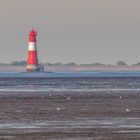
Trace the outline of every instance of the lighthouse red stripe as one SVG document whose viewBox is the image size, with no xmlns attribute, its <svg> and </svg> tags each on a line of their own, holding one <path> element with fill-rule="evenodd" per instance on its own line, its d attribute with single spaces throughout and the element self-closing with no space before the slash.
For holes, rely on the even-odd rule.
<svg viewBox="0 0 140 140">
<path fill-rule="evenodd" d="M 37 32 L 33 30 L 32 30 L 29 35 L 29 42 L 36 42 L 36 40 Z"/>
<path fill-rule="evenodd" d="M 35 50 L 33 51 L 28 51 L 28 58 L 27 63 L 30 64 L 38 64 L 37 53 L 37 51 Z"/>
<path fill-rule="evenodd" d="M 34 57 L 35 58 L 36 57 L 37 59 L 37 51 L 35 50 L 31 50 L 33 51 L 28 51 L 28 58 Z"/>
<path fill-rule="evenodd" d="M 36 37 L 34 36 L 29 36 L 29 42 L 36 42 Z"/>
<path fill-rule="evenodd" d="M 37 59 L 28 59 L 27 62 L 28 60 L 28 65 L 35 65 L 39 62 L 38 61 Z"/>
</svg>

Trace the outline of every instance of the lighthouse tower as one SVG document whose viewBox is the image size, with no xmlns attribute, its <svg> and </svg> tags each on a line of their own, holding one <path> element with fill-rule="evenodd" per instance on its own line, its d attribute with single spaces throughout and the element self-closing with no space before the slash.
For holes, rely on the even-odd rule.
<svg viewBox="0 0 140 140">
<path fill-rule="evenodd" d="M 31 31 L 30 31 L 29 35 L 29 39 L 28 54 L 27 63 L 27 67 L 26 67 L 28 72 L 30 72 L 39 71 L 38 62 L 37 51 L 37 47 L 36 40 L 37 32 L 33 30 Z"/>
</svg>

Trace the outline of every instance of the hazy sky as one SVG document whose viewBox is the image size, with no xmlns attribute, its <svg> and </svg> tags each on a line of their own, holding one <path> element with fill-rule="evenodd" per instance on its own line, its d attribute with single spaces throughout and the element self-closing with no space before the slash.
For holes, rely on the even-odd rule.
<svg viewBox="0 0 140 140">
<path fill-rule="evenodd" d="M 123 60 L 130 64 L 140 62 L 140 0 L 0 0 L 0 62 L 10 62 L 16 60 L 26 60 L 27 55 L 28 43 L 28 35 L 29 31 L 33 28 L 37 30 L 38 34 L 38 50 L 39 60 L 42 62 L 61 62 L 65 63 L 69 62 L 84 63 L 93 63 L 95 62 L 115 64 L 119 60 Z"/>
</svg>

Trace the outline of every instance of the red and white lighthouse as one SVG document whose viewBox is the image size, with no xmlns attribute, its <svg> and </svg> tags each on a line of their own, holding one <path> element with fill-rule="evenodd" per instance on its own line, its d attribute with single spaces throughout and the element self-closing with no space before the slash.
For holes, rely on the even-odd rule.
<svg viewBox="0 0 140 140">
<path fill-rule="evenodd" d="M 31 32 L 30 30 L 29 37 L 29 42 L 28 51 L 27 66 L 27 71 L 31 72 L 35 71 L 39 71 L 38 62 L 37 51 L 37 47 L 36 40 L 37 32 L 33 30 Z"/>
</svg>

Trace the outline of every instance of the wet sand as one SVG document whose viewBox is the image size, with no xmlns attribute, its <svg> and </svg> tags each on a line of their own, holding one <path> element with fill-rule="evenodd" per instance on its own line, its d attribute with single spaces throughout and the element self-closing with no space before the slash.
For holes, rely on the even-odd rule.
<svg viewBox="0 0 140 140">
<path fill-rule="evenodd" d="M 36 92 L 32 91 L 28 92 L 12 91 L 14 92 L 1 91 L 0 94 L 0 139 L 5 140 L 69 140 L 131 140 L 140 140 L 140 95 L 139 91 L 119 91 L 111 91 L 77 92 L 55 92 L 51 92 L 47 91 L 41 92 Z"/>
</svg>

